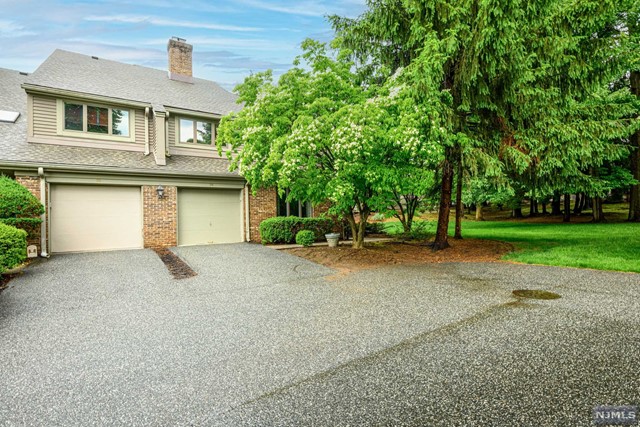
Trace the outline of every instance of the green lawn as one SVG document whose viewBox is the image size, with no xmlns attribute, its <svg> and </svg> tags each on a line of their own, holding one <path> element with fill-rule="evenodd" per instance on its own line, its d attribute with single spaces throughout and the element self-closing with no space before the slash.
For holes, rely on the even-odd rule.
<svg viewBox="0 0 640 427">
<path fill-rule="evenodd" d="M 635 272 L 640 273 L 640 223 L 611 223 L 595 224 L 589 223 L 567 224 L 529 223 L 510 221 L 487 221 L 483 222 L 465 221 L 462 228 L 463 237 L 497 240 L 513 243 L 516 248 L 515 252 L 506 255 L 503 259 L 526 263 Z M 394 230 L 398 228 L 395 223 L 389 223 L 388 229 Z M 453 232 L 454 223 L 450 223 L 450 231 Z"/>
</svg>

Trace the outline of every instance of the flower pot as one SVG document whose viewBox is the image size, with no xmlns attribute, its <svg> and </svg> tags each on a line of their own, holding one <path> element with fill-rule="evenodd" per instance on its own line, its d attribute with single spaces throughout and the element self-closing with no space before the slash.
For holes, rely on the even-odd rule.
<svg viewBox="0 0 640 427">
<path fill-rule="evenodd" d="M 329 233 L 324 235 L 327 240 L 329 248 L 330 247 L 337 247 L 340 236 L 340 234 L 338 233 Z"/>
</svg>

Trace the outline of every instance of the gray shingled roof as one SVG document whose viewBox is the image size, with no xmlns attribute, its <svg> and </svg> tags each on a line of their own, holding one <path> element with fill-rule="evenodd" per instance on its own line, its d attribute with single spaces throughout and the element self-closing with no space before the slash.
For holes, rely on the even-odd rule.
<svg viewBox="0 0 640 427">
<path fill-rule="evenodd" d="M 169 79 L 166 71 L 103 59 L 94 59 L 89 56 L 57 49 L 47 59 L 25 82 L 46 88 L 53 88 L 148 103 L 156 109 L 160 109 L 164 106 L 224 115 L 232 111 L 239 111 L 241 106 L 236 103 L 237 96 L 225 90 L 213 81 L 195 78 L 192 84 Z"/>
<path fill-rule="evenodd" d="M 225 159 L 217 159 L 175 155 L 167 159 L 167 166 L 157 166 L 152 155 L 145 156 L 141 153 L 117 150 L 62 146 L 31 143 L 27 143 L 27 95 L 20 85 L 31 77 L 23 76 L 17 71 L 0 68 L 0 109 L 20 112 L 21 114 L 16 123 L 0 123 L 0 167 L 15 163 L 37 166 L 62 166 L 79 169 L 108 170 L 116 169 L 147 173 L 192 174 L 222 177 L 238 177 L 237 173 L 228 172 L 229 162 Z"/>
</svg>

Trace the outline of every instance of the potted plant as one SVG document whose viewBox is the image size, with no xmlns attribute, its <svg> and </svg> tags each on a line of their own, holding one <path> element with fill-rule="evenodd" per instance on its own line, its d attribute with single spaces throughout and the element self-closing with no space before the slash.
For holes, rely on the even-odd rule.
<svg viewBox="0 0 640 427">
<path fill-rule="evenodd" d="M 329 247 L 337 247 L 340 235 L 339 233 L 328 233 L 324 235 L 327 240 L 328 244 Z"/>
</svg>

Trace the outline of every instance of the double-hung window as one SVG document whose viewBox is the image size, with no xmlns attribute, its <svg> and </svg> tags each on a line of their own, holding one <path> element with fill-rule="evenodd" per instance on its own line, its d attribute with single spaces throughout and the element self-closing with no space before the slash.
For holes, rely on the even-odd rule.
<svg viewBox="0 0 640 427">
<path fill-rule="evenodd" d="M 179 144 L 199 146 L 211 146 L 215 140 L 215 123 L 208 121 L 204 121 L 193 119 L 183 118 L 179 118 L 178 123 L 179 123 L 178 130 L 178 140 Z"/>
<path fill-rule="evenodd" d="M 130 110 L 121 108 L 95 105 L 88 103 L 80 103 L 71 101 L 63 103 L 63 133 L 74 132 L 75 131 L 90 134 L 99 134 L 106 135 L 126 140 L 131 138 L 131 115 Z"/>
</svg>

